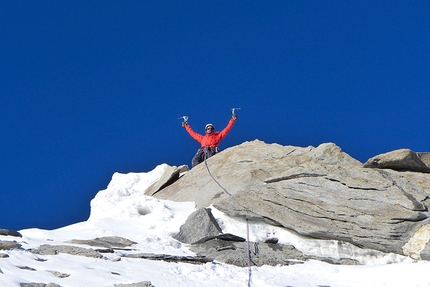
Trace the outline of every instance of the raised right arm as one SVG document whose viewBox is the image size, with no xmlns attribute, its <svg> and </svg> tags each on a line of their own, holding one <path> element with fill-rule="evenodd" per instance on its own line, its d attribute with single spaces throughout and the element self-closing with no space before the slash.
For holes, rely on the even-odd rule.
<svg viewBox="0 0 430 287">
<path fill-rule="evenodd" d="M 191 137 L 200 143 L 201 143 L 204 137 L 201 135 L 192 130 L 192 129 L 188 124 L 186 125 L 185 126 L 186 131 L 190 134 Z"/>
</svg>

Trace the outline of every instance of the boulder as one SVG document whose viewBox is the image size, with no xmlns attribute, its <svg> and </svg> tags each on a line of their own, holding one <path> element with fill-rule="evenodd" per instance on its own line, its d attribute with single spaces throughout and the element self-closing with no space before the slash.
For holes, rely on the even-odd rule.
<svg viewBox="0 0 430 287">
<path fill-rule="evenodd" d="M 178 167 L 174 166 L 169 166 L 164 172 L 160 179 L 146 189 L 145 194 L 150 196 L 162 189 L 170 185 L 179 179 L 181 173 L 183 173 L 189 170 L 188 166 L 187 165 L 183 165 Z"/>
<path fill-rule="evenodd" d="M 430 166 L 427 164 L 430 163 L 430 158 L 429 153 L 416 153 L 408 149 L 400 149 L 397 150 L 378 155 L 367 160 L 363 165 L 363 167 L 374 168 L 386 169 L 390 169 L 402 171 L 430 172 Z"/>
<path fill-rule="evenodd" d="M 339 147 L 332 143 L 325 143 L 315 147 L 282 146 L 277 144 L 267 144 L 257 139 L 225 150 L 207 160 L 208 167 L 214 179 L 209 174 L 206 166 L 201 164 L 193 168 L 177 181 L 153 194 L 157 198 L 178 201 L 194 201 L 197 208 L 204 208 L 211 205 L 230 216 L 251 219 L 262 220 L 275 225 L 284 227 L 306 237 L 351 243 L 359 247 L 409 256 L 413 258 L 430 260 L 429 231 L 430 220 L 428 211 L 430 187 L 430 174 L 418 172 L 401 172 L 390 169 L 365 169 L 361 163 L 342 151 Z M 229 192 L 227 194 L 218 183 Z"/>
<path fill-rule="evenodd" d="M 222 231 L 212 214 L 210 208 L 201 208 L 190 215 L 187 219 L 185 223 L 181 226 L 178 234 L 174 236 L 174 238 L 184 243 L 192 244 L 201 240 L 207 237 L 219 235 Z"/>
</svg>

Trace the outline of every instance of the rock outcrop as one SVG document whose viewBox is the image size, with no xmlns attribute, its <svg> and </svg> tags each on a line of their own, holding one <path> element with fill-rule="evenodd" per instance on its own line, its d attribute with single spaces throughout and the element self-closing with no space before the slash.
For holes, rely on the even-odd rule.
<svg viewBox="0 0 430 287">
<path fill-rule="evenodd" d="M 97 258 L 103 258 L 103 255 L 101 254 L 97 251 L 92 249 L 73 246 L 65 245 L 54 245 L 44 244 L 35 249 L 30 249 L 29 251 L 35 254 L 42 255 L 56 255 L 62 253 L 73 255 L 88 257 Z"/>
<path fill-rule="evenodd" d="M 8 250 L 17 249 L 21 247 L 21 244 L 20 244 L 15 241 L 1 241 L 0 239 L 0 250 Z"/>
<path fill-rule="evenodd" d="M 102 247 L 109 248 L 124 248 L 129 247 L 134 244 L 136 244 L 136 242 L 129 240 L 128 239 L 116 236 L 107 236 L 109 237 L 94 238 L 96 239 L 88 240 L 80 240 L 74 239 L 69 241 L 69 243 L 76 244 L 80 244 L 85 245 Z"/>
<path fill-rule="evenodd" d="M 23 236 L 18 232 L 13 230 L 7 229 L 1 229 L 0 227 L 0 235 L 8 236 L 21 237 Z"/>
<path fill-rule="evenodd" d="M 226 233 L 222 233 L 221 229 L 215 220 L 210 208 L 201 208 L 190 215 L 186 221 L 181 227 L 179 234 L 174 237 L 182 242 L 191 244 L 191 250 L 196 253 L 199 257 L 206 258 L 206 262 L 216 261 L 243 267 L 248 266 L 249 263 L 256 266 L 269 265 L 273 266 L 299 264 L 303 263 L 307 260 L 312 259 L 323 261 L 333 264 L 356 265 L 361 264 L 355 260 L 347 258 L 322 257 L 310 256 L 304 254 L 291 245 L 278 244 L 278 238 L 269 238 L 263 242 L 247 242 L 245 238 Z"/>
<path fill-rule="evenodd" d="M 177 180 L 178 180 L 181 174 L 188 171 L 188 166 L 184 165 L 182 165 L 178 167 L 174 166 L 169 166 L 165 171 L 160 179 L 152 185 L 146 190 L 146 194 L 151 195 L 168 186 L 175 182 Z"/>
<path fill-rule="evenodd" d="M 198 165 L 174 183 L 153 194 L 157 198 L 178 201 L 195 201 L 197 208 L 203 208 L 211 205 L 230 216 L 261 220 L 292 230 L 304 236 L 350 243 L 359 247 L 409 256 L 416 259 L 430 260 L 430 247 L 428 243 L 430 236 L 430 222 L 428 210 L 430 189 L 430 174 L 418 172 L 401 172 L 389 169 L 365 168 L 361 163 L 342 151 L 339 147 L 332 143 L 326 143 L 316 147 L 298 147 L 269 144 L 256 140 L 229 148 L 208 159 L 207 163 L 214 180 L 210 177 L 204 164 Z M 223 191 L 214 179 L 224 187 L 228 192 Z"/>
<path fill-rule="evenodd" d="M 430 153 L 418 153 L 414 152 L 409 149 L 401 149 L 393 151 L 387 153 L 381 154 L 371 158 L 363 164 L 364 167 L 386 169 L 391 169 L 401 171 L 410 171 L 423 172 L 430 173 Z"/>
</svg>

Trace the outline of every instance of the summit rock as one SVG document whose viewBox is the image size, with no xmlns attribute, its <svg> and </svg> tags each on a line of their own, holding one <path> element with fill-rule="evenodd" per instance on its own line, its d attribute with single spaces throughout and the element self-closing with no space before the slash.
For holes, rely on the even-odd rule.
<svg viewBox="0 0 430 287">
<path fill-rule="evenodd" d="M 349 243 L 358 247 L 409 256 L 415 259 L 430 260 L 430 222 L 428 209 L 430 188 L 430 174 L 421 172 L 363 167 L 363 164 L 346 153 L 333 143 L 325 143 L 315 147 L 284 146 L 277 144 L 268 144 L 258 140 L 254 140 L 227 149 L 207 160 L 207 166 L 203 163 L 195 167 L 170 185 L 149 195 L 162 199 L 177 201 L 194 201 L 197 208 L 214 207 L 231 217 L 246 218 L 250 220 L 263 220 L 277 226 L 281 226 L 309 238 L 332 240 Z"/>
</svg>

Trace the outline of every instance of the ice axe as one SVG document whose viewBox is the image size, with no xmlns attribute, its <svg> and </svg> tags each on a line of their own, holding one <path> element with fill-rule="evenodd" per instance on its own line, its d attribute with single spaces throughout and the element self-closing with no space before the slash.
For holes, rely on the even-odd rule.
<svg viewBox="0 0 430 287">
<path fill-rule="evenodd" d="M 188 120 L 188 116 L 184 116 L 177 118 L 179 119 L 183 119 L 183 122 L 187 122 Z"/>
<path fill-rule="evenodd" d="M 239 110 L 242 108 L 232 108 L 231 111 L 232 116 L 236 115 L 235 112 L 235 110 Z"/>
</svg>

